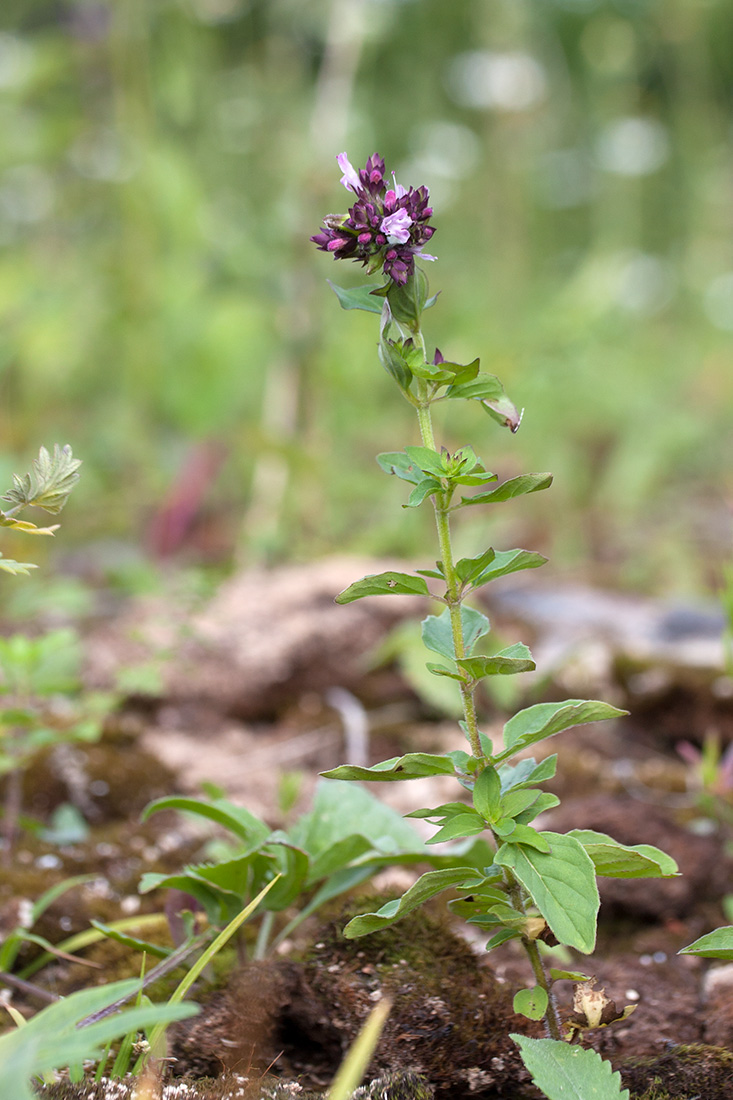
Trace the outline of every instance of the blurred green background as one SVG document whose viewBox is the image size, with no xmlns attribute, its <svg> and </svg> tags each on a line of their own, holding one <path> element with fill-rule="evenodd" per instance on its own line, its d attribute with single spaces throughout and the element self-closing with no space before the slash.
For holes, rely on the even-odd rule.
<svg viewBox="0 0 733 1100">
<path fill-rule="evenodd" d="M 402 512 L 403 487 L 381 476 L 373 455 L 416 441 L 414 415 L 376 360 L 376 318 L 342 311 L 324 281 L 364 282 L 360 267 L 334 263 L 307 242 L 325 214 L 348 206 L 334 157 L 345 148 L 356 166 L 377 149 L 404 184 L 428 184 L 435 209 L 431 288 L 443 292 L 429 319 L 427 338 L 453 359 L 480 357 L 527 414 L 515 438 L 475 410 L 452 409 L 439 434 L 448 446 L 470 441 L 489 467 L 503 474 L 549 469 L 557 476 L 553 490 L 470 520 L 458 538 L 464 552 L 519 543 L 551 554 L 554 569 L 653 591 L 711 588 L 730 552 L 733 487 L 733 242 L 732 238 L 733 6 L 726 0 L 79 0 L 3 0 L 0 26 L 0 476 L 23 471 L 40 444 L 69 443 L 85 465 L 57 542 L 42 548 L 56 565 L 75 550 L 97 571 L 142 550 L 160 558 L 221 563 L 299 559 L 340 550 L 424 556 L 431 517 Z M 6 553 L 26 557 L 30 548 L 16 536 Z"/>
</svg>

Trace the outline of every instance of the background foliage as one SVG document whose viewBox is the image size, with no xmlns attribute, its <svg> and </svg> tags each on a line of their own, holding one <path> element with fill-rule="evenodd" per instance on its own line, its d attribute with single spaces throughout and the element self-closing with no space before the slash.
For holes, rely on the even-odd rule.
<svg viewBox="0 0 733 1100">
<path fill-rule="evenodd" d="M 411 418 L 376 360 L 371 318 L 340 314 L 323 280 L 361 282 L 359 269 L 337 268 L 307 242 L 325 212 L 347 206 L 333 157 L 346 148 L 355 164 L 378 148 L 405 184 L 429 184 L 436 211 L 432 286 L 445 291 L 430 316 L 431 337 L 451 359 L 481 358 L 528 414 L 519 434 L 509 441 L 487 421 L 481 458 L 504 475 L 530 468 L 555 472 L 555 488 L 525 505 L 524 532 L 497 510 L 495 542 L 525 538 L 567 568 L 587 559 L 598 576 L 650 588 L 712 584 L 730 541 L 733 289 L 730 192 L 733 8 L 721 0 L 345 0 L 4 0 L 0 25 L 0 482 L 24 467 L 41 442 L 69 442 L 86 465 L 63 536 L 94 547 L 95 561 L 113 566 L 128 545 L 222 560 L 307 556 L 337 549 L 413 554 L 420 523 L 401 524 L 399 485 L 389 505 L 373 453 L 413 444 Z M 452 409 L 442 432 L 451 447 L 477 431 Z M 486 536 L 468 527 L 460 551 L 474 553 Z"/>
</svg>

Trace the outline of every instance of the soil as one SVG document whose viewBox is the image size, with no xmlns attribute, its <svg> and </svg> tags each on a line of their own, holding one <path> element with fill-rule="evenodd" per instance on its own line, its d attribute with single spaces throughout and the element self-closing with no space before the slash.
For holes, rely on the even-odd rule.
<svg viewBox="0 0 733 1100">
<path fill-rule="evenodd" d="M 278 828 L 308 808 L 319 773 L 347 760 L 370 763 L 411 750 L 434 751 L 463 747 L 461 731 L 424 702 L 396 661 L 380 667 L 374 649 L 403 618 L 417 614 L 415 601 L 399 596 L 335 608 L 332 596 L 352 580 L 396 563 L 337 561 L 233 577 L 204 607 L 185 601 L 179 590 L 127 604 L 84 626 L 89 687 L 110 687 L 118 671 L 153 664 L 162 674 L 158 688 L 125 697 L 98 743 L 53 749 L 38 757 L 23 779 L 23 812 L 46 824 L 59 806 L 72 804 L 87 823 L 87 835 L 60 844 L 23 829 L 0 879 L 0 936 L 17 926 L 26 903 L 71 875 L 91 876 L 57 897 L 32 930 L 56 944 L 88 928 L 89 921 L 139 917 L 144 938 L 172 945 L 165 895 L 136 890 L 144 871 L 176 872 L 200 853 L 204 838 L 187 818 L 165 811 L 142 824 L 140 812 L 153 799 L 176 792 L 200 794 L 205 783 Z M 545 785 L 563 800 L 540 824 L 560 832 L 577 826 L 607 832 L 624 843 L 654 843 L 676 858 L 683 875 L 670 881 L 602 880 L 598 948 L 591 959 L 565 951 L 555 965 L 592 974 L 619 1008 L 635 1005 L 633 1016 L 582 1036 L 618 1069 L 633 1100 L 729 1100 L 733 1095 L 733 966 L 676 954 L 682 946 L 729 920 L 721 906 L 733 890 L 733 791 L 722 789 L 708 803 L 676 746 L 683 740 L 699 748 L 714 735 L 723 747 L 733 735 L 733 703 L 705 615 L 694 620 L 705 640 L 705 661 L 678 650 L 662 630 L 658 663 L 634 603 L 634 645 L 596 621 L 605 595 L 587 597 L 583 630 L 554 639 L 544 617 L 548 594 L 535 588 L 535 620 L 530 589 L 520 599 L 505 590 L 490 610 L 503 635 L 534 639 L 549 656 L 542 676 L 532 675 L 517 706 L 574 693 L 608 699 L 633 711 L 626 721 L 567 732 L 540 749 L 559 753 L 558 779 Z M 148 1082 L 75 1083 L 62 1079 L 40 1091 L 53 1098 L 149 1096 L 212 1099 L 322 1095 L 374 1005 L 385 998 L 393 1005 L 360 1095 L 366 1100 L 530 1100 L 537 1095 L 508 1032 L 541 1035 L 540 1026 L 512 1013 L 513 993 L 533 980 L 522 950 L 510 942 L 486 956 L 482 939 L 435 902 L 382 933 L 348 941 L 341 932 L 348 918 L 400 894 L 420 872 L 396 867 L 373 880 L 370 891 L 336 900 L 308 921 L 270 957 L 255 964 L 227 948 L 192 993 L 202 1013 L 174 1028 L 165 1076 Z M 15 1008 L 29 1016 L 52 997 L 139 972 L 140 955 L 123 944 L 105 940 L 49 961 L 21 983 L 16 975 L 40 953 L 32 944 L 23 948 L 11 975 L 0 976 Z M 457 797 L 453 781 L 440 779 L 380 786 L 378 794 L 401 812 Z M 484 700 L 483 726 L 493 737 L 503 722 L 495 704 Z M 561 1014 L 572 1012 L 573 983 L 556 983 Z M 166 999 L 183 970 L 152 987 L 153 999 Z M 282 810 L 284 782 L 299 792 L 295 806 Z M 583 604 L 555 592 L 549 606 L 573 608 Z M 666 622 L 667 609 L 648 604 L 648 622 Z M 632 613 L 622 597 L 615 601 L 621 616 Z"/>
</svg>

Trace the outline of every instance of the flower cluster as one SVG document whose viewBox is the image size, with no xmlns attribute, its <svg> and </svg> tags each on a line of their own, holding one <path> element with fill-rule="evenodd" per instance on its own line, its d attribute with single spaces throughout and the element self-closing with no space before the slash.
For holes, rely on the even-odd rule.
<svg viewBox="0 0 733 1100">
<path fill-rule="evenodd" d="M 331 253 L 337 259 L 352 259 L 368 266 L 371 273 L 381 267 L 385 275 L 399 285 L 404 285 L 414 272 L 415 254 L 428 261 L 436 258 L 421 252 L 436 230 L 427 223 L 432 214 L 427 187 L 405 189 L 393 178 L 393 186 L 387 187 L 384 160 L 376 154 L 369 157 L 364 168 L 356 172 L 344 152 L 336 158 L 343 173 L 341 183 L 357 197 L 347 215 L 327 215 L 321 232 L 310 238 L 320 250 Z"/>
</svg>

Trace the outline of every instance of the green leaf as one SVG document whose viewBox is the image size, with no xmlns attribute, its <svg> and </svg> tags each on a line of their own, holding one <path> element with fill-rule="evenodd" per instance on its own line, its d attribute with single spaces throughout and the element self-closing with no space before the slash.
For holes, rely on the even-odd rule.
<svg viewBox="0 0 733 1100">
<path fill-rule="evenodd" d="M 426 596 L 430 595 L 425 578 L 394 571 L 388 571 L 380 574 L 369 575 L 354 583 L 338 595 L 335 602 L 339 604 L 346 604 L 367 596 L 390 594 L 409 594 Z"/>
<path fill-rule="evenodd" d="M 662 851 L 650 845 L 642 845 L 628 846 L 621 844 L 606 834 L 593 831 L 576 829 L 570 831 L 568 835 L 575 837 L 583 846 L 593 862 L 597 876 L 618 878 L 649 878 L 672 877 L 680 873 L 676 862 Z"/>
<path fill-rule="evenodd" d="M 557 764 L 557 754 L 552 754 L 537 764 L 533 757 L 521 760 L 515 765 L 503 765 L 499 770 L 503 792 L 515 788 L 538 784 L 554 777 Z"/>
<path fill-rule="evenodd" d="M 19 562 L 9 559 L 3 558 L 0 552 L 0 570 L 10 574 L 17 575 L 23 574 L 28 575 L 30 570 L 37 568 L 37 565 L 33 563 L 25 563 Z"/>
<path fill-rule="evenodd" d="M 501 781 L 496 768 L 491 765 L 483 769 L 476 780 L 473 791 L 473 803 L 478 813 L 488 822 L 492 822 L 500 815 L 501 793 Z"/>
<path fill-rule="evenodd" d="M 422 623 L 422 640 L 426 647 L 444 657 L 455 660 L 455 652 L 451 619 L 449 609 L 445 608 L 439 616 L 428 615 Z M 461 606 L 461 622 L 464 646 L 466 653 L 470 653 L 478 639 L 489 632 L 490 626 L 488 618 L 480 612 L 468 606 Z"/>
<path fill-rule="evenodd" d="M 487 953 L 506 942 L 520 937 L 521 933 L 518 929 L 502 928 L 488 940 L 484 948 Z"/>
<path fill-rule="evenodd" d="M 353 939 L 389 927 L 436 895 L 450 888 L 477 880 L 477 872 L 475 868 L 467 867 L 458 867 L 427 872 L 400 898 L 389 901 L 376 912 L 355 917 L 346 926 L 343 931 L 346 938 Z"/>
<path fill-rule="evenodd" d="M 138 1006 L 85 1026 L 79 1026 L 83 1021 L 122 998 L 130 996 L 141 985 L 137 979 L 128 979 L 70 994 L 39 1012 L 23 1026 L 0 1036 L 0 1060 L 3 1070 L 3 1090 L 15 1100 L 33 1100 L 36 1094 L 29 1081 L 33 1076 L 99 1057 L 106 1042 L 163 1020 L 167 1023 L 193 1015 L 198 1011 L 198 1006 L 192 1004 L 178 1005 Z"/>
<path fill-rule="evenodd" d="M 488 568 L 481 572 L 472 582 L 472 588 L 476 589 L 502 576 L 508 575 L 518 571 L 539 567 L 545 564 L 548 559 L 538 553 L 520 549 L 497 552 L 493 561 Z"/>
<path fill-rule="evenodd" d="M 522 1015 L 531 1020 L 537 1021 L 542 1019 L 548 1007 L 548 997 L 546 992 L 540 985 L 535 987 L 522 989 L 515 994 L 513 1002 L 513 1008 L 515 1012 Z"/>
<path fill-rule="evenodd" d="M 493 675 L 510 675 L 534 670 L 536 665 L 527 646 L 522 643 L 517 643 L 491 656 L 480 656 L 458 659 L 455 663 L 465 671 L 472 680 L 476 680 Z"/>
<path fill-rule="evenodd" d="M 494 757 L 494 763 L 507 758 L 528 746 L 545 739 L 565 729 L 592 722 L 606 720 L 622 716 L 628 713 L 603 702 L 590 700 L 568 700 L 561 702 L 536 704 L 517 713 L 504 725 L 504 750 Z"/>
<path fill-rule="evenodd" d="M 501 398 L 505 393 L 503 385 L 496 376 L 480 372 L 473 380 L 452 386 L 445 396 L 452 399 L 482 400 L 495 400 Z"/>
<path fill-rule="evenodd" d="M 309 884 L 358 859 L 363 860 L 367 853 L 372 857 L 424 853 L 424 843 L 415 830 L 400 814 L 364 788 L 343 785 L 332 780 L 322 780 L 318 783 L 310 811 L 299 818 L 288 832 L 291 842 L 308 853 L 312 861 Z"/>
<path fill-rule="evenodd" d="M 510 1037 L 519 1046 L 522 1059 L 534 1082 L 549 1100 L 629 1100 L 629 1091 L 622 1088 L 620 1074 L 614 1071 L 610 1062 L 604 1060 L 594 1050 L 551 1039 L 536 1039 L 512 1033 Z"/>
<path fill-rule="evenodd" d="M 146 820 L 153 814 L 162 810 L 173 809 L 193 814 L 215 822 L 236 835 L 248 845 L 256 846 L 270 836 L 271 831 L 267 825 L 243 807 L 234 804 L 224 799 L 217 799 L 209 801 L 179 796 L 170 796 L 153 801 L 143 810 L 142 821 Z"/>
<path fill-rule="evenodd" d="M 398 322 L 410 325 L 419 322 L 421 314 L 426 305 L 429 289 L 427 276 L 421 268 L 415 267 L 414 275 L 405 285 L 400 285 L 390 280 L 386 293 L 387 299 L 393 316 Z"/>
<path fill-rule="evenodd" d="M 513 871 L 526 890 L 559 941 L 584 953 L 589 954 L 594 950 L 596 931 L 596 919 L 600 903 L 593 863 L 578 840 L 569 836 L 545 831 L 540 834 L 550 843 L 551 852 L 546 853 L 519 845 L 504 843 L 495 856 L 495 862 Z"/>
<path fill-rule="evenodd" d="M 462 398 L 480 401 L 486 412 L 501 425 L 509 427 L 512 432 L 517 432 L 521 422 L 521 415 L 513 404 L 508 398 L 499 379 L 492 375 L 481 373 L 474 380 L 452 386 L 444 395 L 449 398 Z"/>
<path fill-rule="evenodd" d="M 481 554 L 471 558 L 463 558 L 458 561 L 455 566 L 456 572 L 462 582 L 467 583 L 472 581 L 482 573 L 496 558 L 496 553 L 493 548 L 489 548 Z M 491 475 L 494 479 L 497 475 Z"/>
<path fill-rule="evenodd" d="M 405 452 L 385 452 L 377 455 L 377 462 L 386 473 L 394 475 L 413 484 L 417 484 L 422 478 L 421 471 L 414 466 Z"/>
<path fill-rule="evenodd" d="M 411 462 L 426 474 L 431 474 L 438 478 L 445 477 L 447 472 L 444 458 L 442 454 L 429 448 L 421 446 L 406 446 L 405 451 Z"/>
<path fill-rule="evenodd" d="M 539 798 L 542 793 L 536 789 L 530 788 L 521 788 L 507 792 L 501 799 L 501 806 L 502 816 L 506 816 L 515 818 L 534 804 Z"/>
<path fill-rule="evenodd" d="M 528 809 L 516 815 L 516 819 L 518 823 L 526 824 L 531 821 L 540 814 L 555 807 L 560 804 L 560 799 L 554 794 L 547 792 L 540 792 L 536 800 L 530 805 Z"/>
<path fill-rule="evenodd" d="M 378 347 L 378 353 L 380 361 L 385 369 L 404 391 L 408 390 L 412 379 L 412 375 L 400 346 L 384 336 L 380 340 Z"/>
<path fill-rule="evenodd" d="M 426 666 L 429 672 L 437 676 L 446 677 L 456 681 L 465 683 L 468 679 L 465 675 L 440 664 L 428 662 Z"/>
<path fill-rule="evenodd" d="M 378 314 L 382 314 L 383 298 L 374 294 L 375 288 L 373 284 L 368 284 L 353 288 L 343 288 L 328 280 L 328 284 L 336 295 L 342 308 L 347 311 L 356 309 Z"/>
<path fill-rule="evenodd" d="M 469 807 L 463 807 L 464 812 L 450 817 L 434 836 L 426 842 L 431 845 L 455 839 L 473 836 L 483 832 L 486 826 L 484 820 Z"/>
<path fill-rule="evenodd" d="M 733 925 L 721 927 L 701 937 L 677 953 L 681 955 L 692 955 L 722 959 L 733 962 Z"/>
<path fill-rule="evenodd" d="M 56 443 L 52 456 L 45 447 L 40 447 L 38 459 L 34 460 L 31 472 L 21 477 L 13 474 L 13 487 L 2 498 L 17 507 L 35 506 L 57 515 L 63 508 L 73 488 L 79 479 L 79 469 L 81 461 L 73 458 L 71 447 L 67 445 L 62 448 Z M 47 529 L 36 533 L 49 533 L 52 529 Z"/>
<path fill-rule="evenodd" d="M 586 982 L 593 981 L 592 977 L 580 971 L 573 971 L 561 969 L 549 968 L 549 974 L 553 981 L 560 980 L 569 980 L 575 982 Z"/>
<path fill-rule="evenodd" d="M 477 494 L 472 497 L 461 497 L 463 505 L 487 504 L 503 502 L 516 497 L 548 488 L 552 483 L 553 475 L 548 473 L 520 475 L 508 480 L 496 489 L 490 492 Z"/>
<path fill-rule="evenodd" d="M 506 843 L 517 844 L 522 844 L 536 849 L 541 852 L 550 853 L 550 845 L 544 835 L 528 825 L 513 819 L 512 820 L 514 828 L 506 838 Z M 494 827 L 498 831 L 496 824 Z"/>
<path fill-rule="evenodd" d="M 437 480 L 431 477 L 424 477 L 415 487 L 410 494 L 408 500 L 402 507 L 417 507 L 423 503 L 426 498 L 436 492 L 442 491 L 442 486 Z"/>
<path fill-rule="evenodd" d="M 390 782 L 413 779 L 436 775 L 455 775 L 453 763 L 446 755 L 411 753 L 400 757 L 395 757 L 370 767 L 364 767 L 353 765 L 342 765 L 328 771 L 321 773 L 325 778 L 363 781 Z"/>
<path fill-rule="evenodd" d="M 166 958 L 171 954 L 171 950 L 141 939 L 126 934 L 98 920 L 91 919 L 89 923 L 106 937 L 134 950 L 141 951 L 158 958 Z"/>
</svg>

